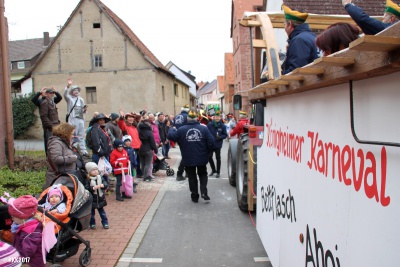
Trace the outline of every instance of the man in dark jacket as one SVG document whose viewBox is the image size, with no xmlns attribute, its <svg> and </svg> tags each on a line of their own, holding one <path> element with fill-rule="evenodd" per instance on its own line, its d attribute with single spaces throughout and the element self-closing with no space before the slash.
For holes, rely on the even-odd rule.
<svg viewBox="0 0 400 267">
<path fill-rule="evenodd" d="M 191 198 L 194 203 L 197 203 L 199 198 L 198 187 L 198 182 L 196 174 L 196 169 L 199 177 L 201 197 L 205 200 L 210 200 L 207 189 L 208 176 L 207 175 L 207 164 L 210 153 L 212 153 L 214 146 L 214 139 L 207 127 L 202 126 L 197 120 L 197 116 L 196 109 L 192 109 L 188 114 L 187 120 L 187 124 L 177 129 L 174 127 L 170 128 L 168 135 L 169 139 L 179 143 L 182 156 L 182 163 L 188 175 L 189 182 L 189 186 L 191 193 Z"/>
<path fill-rule="evenodd" d="M 163 113 L 161 111 L 157 116 L 158 118 L 156 122 L 154 123 L 157 125 L 160 139 L 160 141 L 162 145 L 162 151 L 163 155 L 166 159 L 170 159 L 169 155 L 168 157 L 169 145 L 169 141 L 167 137 L 168 132 L 168 128 L 165 122 L 165 117 Z"/>
<path fill-rule="evenodd" d="M 91 160 L 97 164 L 101 157 L 105 157 L 109 162 L 109 158 L 112 151 L 112 146 L 111 139 L 107 133 L 106 124 L 110 120 L 104 113 L 100 113 L 92 119 L 94 123 L 89 133 L 86 133 L 91 135 L 92 144 L 93 150 L 92 148 L 93 155 Z"/>
<path fill-rule="evenodd" d="M 110 121 L 106 123 L 106 127 L 117 140 L 122 140 L 122 131 L 119 127 L 118 125 L 118 121 L 120 117 L 119 115 L 115 113 L 111 113 L 110 116 Z"/>
<path fill-rule="evenodd" d="M 178 129 L 183 126 L 187 124 L 187 120 L 189 109 L 189 105 L 187 104 L 181 108 L 181 113 L 174 117 L 174 128 L 175 126 L 177 130 Z M 183 175 L 184 170 L 184 166 L 182 164 L 182 160 L 178 168 L 176 180 L 179 181 L 185 180 L 186 179 Z"/>
<path fill-rule="evenodd" d="M 352 0 L 342 0 L 342 3 L 345 8 L 347 12 L 362 30 L 366 34 L 371 35 L 375 35 L 383 30 L 399 21 L 400 17 L 400 7 L 394 3 L 390 0 L 386 0 L 386 4 L 384 16 L 382 21 L 372 18 L 368 15 L 360 8 L 352 4 Z"/>
<path fill-rule="evenodd" d="M 214 149 L 209 158 L 209 163 L 212 170 L 212 172 L 208 175 L 210 176 L 217 175 L 214 177 L 218 178 L 220 177 L 221 159 L 221 150 L 223 143 L 223 141 L 227 136 L 226 126 L 222 123 L 221 118 L 220 111 L 216 111 L 215 115 L 213 116 L 213 120 L 207 124 L 207 127 L 210 131 L 215 140 Z M 213 159 L 213 155 L 215 152 L 217 166 L 215 168 L 215 165 Z"/>
<path fill-rule="evenodd" d="M 152 130 L 152 126 L 149 120 L 149 115 L 145 114 L 142 121 L 138 125 L 139 138 L 142 144 L 139 150 L 138 154 L 140 158 L 141 169 L 143 173 L 144 180 L 149 182 L 153 179 L 152 174 L 152 167 L 151 169 L 153 158 L 153 152 L 156 153 L 158 152 L 158 148 L 155 141 L 154 135 Z"/>
<path fill-rule="evenodd" d="M 315 34 L 310 30 L 309 25 L 304 21 L 308 18 L 308 13 L 302 13 L 298 11 L 291 10 L 288 6 L 282 5 L 285 15 L 285 19 L 284 23 L 286 32 L 289 38 L 288 43 L 286 58 L 282 66 L 282 74 L 286 74 L 291 72 L 296 69 L 304 66 L 314 61 L 318 57 L 318 53 L 317 48 L 315 44 Z"/>
<path fill-rule="evenodd" d="M 49 88 L 44 92 L 46 92 L 46 96 L 40 103 L 39 111 L 43 129 L 44 133 L 44 138 L 45 150 L 47 154 L 47 143 L 50 136 L 52 136 L 52 128 L 55 126 L 60 124 L 60 121 L 58 116 L 58 112 L 55 101 L 55 92 L 54 88 Z"/>
<path fill-rule="evenodd" d="M 44 87 L 32 97 L 31 101 L 38 107 L 40 107 L 40 103 L 46 98 L 46 92 L 47 88 L 45 87 Z M 55 92 L 54 103 L 57 104 L 63 99 L 61 95 L 61 94 L 56 91 Z"/>
</svg>

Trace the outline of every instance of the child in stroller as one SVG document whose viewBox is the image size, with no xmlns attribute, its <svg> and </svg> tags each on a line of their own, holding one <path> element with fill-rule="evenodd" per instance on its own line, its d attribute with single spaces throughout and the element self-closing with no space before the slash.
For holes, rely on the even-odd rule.
<svg viewBox="0 0 400 267">
<path fill-rule="evenodd" d="M 153 174 L 159 171 L 160 170 L 166 170 L 167 177 L 168 176 L 172 176 L 174 175 L 174 171 L 168 164 L 165 160 L 165 158 L 162 154 L 162 148 L 160 147 L 157 154 L 154 153 L 153 156 L 153 168 L 152 172 Z"/>
</svg>

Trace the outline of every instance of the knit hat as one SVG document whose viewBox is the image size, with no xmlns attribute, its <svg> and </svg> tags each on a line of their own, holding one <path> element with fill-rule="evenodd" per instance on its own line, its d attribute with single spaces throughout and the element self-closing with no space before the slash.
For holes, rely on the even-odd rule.
<svg viewBox="0 0 400 267">
<path fill-rule="evenodd" d="M 393 14 L 395 16 L 400 19 L 400 5 L 396 4 L 392 1 L 390 0 L 386 0 L 386 5 L 385 12 Z"/>
<path fill-rule="evenodd" d="M 85 168 L 88 174 L 89 173 L 94 169 L 97 169 L 98 171 L 98 165 L 94 162 L 88 162 L 87 164 L 86 162 Z"/>
<path fill-rule="evenodd" d="M 20 264 L 17 260 L 13 261 L 9 259 L 16 259 L 20 257 L 20 255 L 16 249 L 12 246 L 2 241 L 0 241 L 0 266 L 3 267 L 7 267 L 20 266 Z"/>
<path fill-rule="evenodd" d="M 294 10 L 290 9 L 290 8 L 283 4 L 282 3 L 282 7 L 285 15 L 285 19 L 288 20 L 296 21 L 301 23 L 305 22 L 308 16 L 308 13 L 304 13 Z"/>
<path fill-rule="evenodd" d="M 116 139 L 114 142 L 114 146 L 115 148 L 122 147 L 124 146 L 124 142 L 120 140 Z"/>
<path fill-rule="evenodd" d="M 125 141 L 129 141 L 127 140 L 132 141 L 132 139 L 130 135 L 124 135 L 122 139 L 122 142 L 125 143 Z"/>
<path fill-rule="evenodd" d="M 188 116 L 188 117 L 193 118 L 191 119 L 197 118 L 197 113 L 195 109 L 193 109 L 189 111 Z"/>
<path fill-rule="evenodd" d="M 60 190 L 56 187 L 53 187 L 53 188 L 49 190 L 48 195 L 49 198 L 54 195 L 56 195 L 60 197 L 61 199 L 61 194 Z"/>
<path fill-rule="evenodd" d="M 119 118 L 119 115 L 115 113 L 111 113 L 110 116 L 111 121 L 113 121 Z"/>
<path fill-rule="evenodd" d="M 38 203 L 37 199 L 32 196 L 28 195 L 24 195 L 16 199 L 11 198 L 8 202 L 9 205 L 8 210 L 9 214 L 13 217 L 19 218 L 22 219 L 28 219 L 35 215 L 37 208 Z"/>
</svg>

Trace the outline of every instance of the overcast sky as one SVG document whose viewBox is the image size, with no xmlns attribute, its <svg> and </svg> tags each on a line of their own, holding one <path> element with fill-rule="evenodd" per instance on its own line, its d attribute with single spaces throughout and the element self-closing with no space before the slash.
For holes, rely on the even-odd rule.
<svg viewBox="0 0 400 267">
<path fill-rule="evenodd" d="M 217 75 L 224 75 L 224 54 L 232 51 L 232 42 L 230 33 L 231 0 L 105 0 L 101 1 L 121 18 L 164 65 L 171 61 L 185 71 L 190 71 L 196 78 L 196 82 L 215 80 Z M 57 25 L 63 25 L 79 2 L 79 0 L 5 0 L 5 14 L 8 19 L 9 27 L 9 40 L 17 40 L 43 37 L 43 32 L 50 32 L 50 36 L 57 35 Z"/>
</svg>

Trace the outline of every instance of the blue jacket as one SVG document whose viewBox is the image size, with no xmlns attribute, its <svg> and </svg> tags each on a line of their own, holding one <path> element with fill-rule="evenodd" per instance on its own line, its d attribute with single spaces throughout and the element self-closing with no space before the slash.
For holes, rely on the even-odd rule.
<svg viewBox="0 0 400 267">
<path fill-rule="evenodd" d="M 175 142 L 179 142 L 179 144 L 182 156 L 182 166 L 202 166 L 207 165 L 209 156 L 212 152 L 214 148 L 214 139 L 206 126 L 202 125 L 197 121 L 191 120 L 187 124 L 183 126 L 178 129 L 171 127 L 168 133 L 168 139 L 169 139 Z"/>
<path fill-rule="evenodd" d="M 362 30 L 365 34 L 370 35 L 374 35 L 380 32 L 386 28 L 394 24 L 395 23 L 384 23 L 376 19 L 372 18 L 364 12 L 361 8 L 356 6 L 352 4 L 346 4 L 345 8 L 347 12 Z"/>
<path fill-rule="evenodd" d="M 214 149 L 221 149 L 223 145 L 223 138 L 224 140 L 227 136 L 227 132 L 226 127 L 222 122 L 222 120 L 221 120 L 218 122 L 212 121 L 207 124 L 207 127 L 210 131 L 215 140 Z"/>
<path fill-rule="evenodd" d="M 125 151 L 128 153 L 128 156 L 131 163 L 131 169 L 137 166 L 137 162 L 135 153 L 133 148 L 132 147 L 128 147 L 124 146 Z"/>
<path fill-rule="evenodd" d="M 290 35 L 288 41 L 288 46 L 287 50 L 286 59 L 282 66 L 282 74 L 286 74 L 294 70 L 294 69 L 302 67 L 312 62 L 318 58 L 318 51 L 315 42 L 316 35 L 310 30 L 308 23 L 304 23 L 297 26 Z"/>
<path fill-rule="evenodd" d="M 187 124 L 187 120 L 188 112 L 186 111 L 181 111 L 181 113 L 177 115 L 174 119 L 174 126 L 178 129 L 182 126 Z"/>
</svg>

